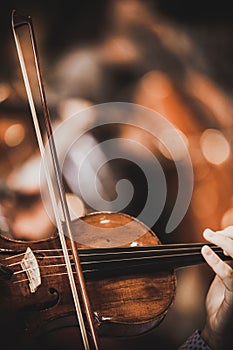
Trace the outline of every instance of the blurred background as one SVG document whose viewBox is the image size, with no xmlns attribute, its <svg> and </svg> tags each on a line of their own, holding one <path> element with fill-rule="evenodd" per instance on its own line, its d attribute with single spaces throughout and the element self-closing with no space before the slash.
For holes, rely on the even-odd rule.
<svg viewBox="0 0 233 350">
<path fill-rule="evenodd" d="M 233 29 L 232 14 L 226 0 L 217 5 L 210 1 L 201 2 L 147 0 L 51 1 L 34 2 L 30 1 L 2 0 L 0 6 L 0 179 L 0 227 L 3 234 L 19 239 L 39 239 L 48 237 L 55 233 L 55 228 L 44 210 L 40 197 L 38 174 L 40 159 L 11 29 L 11 10 L 15 9 L 32 16 L 40 55 L 41 66 L 51 115 L 54 125 L 58 124 L 74 113 L 87 107 L 106 102 L 132 102 L 152 109 L 160 113 L 175 125 L 182 134 L 191 156 L 194 174 L 194 190 L 188 211 L 181 223 L 170 235 L 165 235 L 164 230 L 176 198 L 177 175 L 174 165 L 168 154 L 154 145 L 154 140 L 133 128 L 120 126 L 115 129 L 107 128 L 87 135 L 86 141 L 93 145 L 110 137 L 128 137 L 141 142 L 156 154 L 165 172 L 168 186 L 168 197 L 162 215 L 152 228 L 163 243 L 203 242 L 202 234 L 203 228 L 219 229 L 233 223 L 232 153 L 233 105 L 233 52 L 232 39 Z M 205 318 L 204 307 L 205 295 L 213 275 L 207 267 L 203 265 L 177 270 L 177 293 L 175 301 L 161 325 L 150 333 L 135 339 L 117 339 L 105 342 L 110 348 L 139 349 L 146 345 L 150 349 L 176 349 L 194 330 L 202 327 Z M 130 179 L 135 188 L 134 198 L 123 211 L 133 216 L 137 216 L 146 200 L 146 182 L 139 169 L 130 162 L 119 160 L 109 164 L 101 179 L 103 196 L 111 200 L 114 196 L 114 182 L 122 178 Z M 72 183 L 68 173 L 66 180 L 70 199 L 79 215 L 93 211 L 81 198 L 73 196 Z"/>
</svg>

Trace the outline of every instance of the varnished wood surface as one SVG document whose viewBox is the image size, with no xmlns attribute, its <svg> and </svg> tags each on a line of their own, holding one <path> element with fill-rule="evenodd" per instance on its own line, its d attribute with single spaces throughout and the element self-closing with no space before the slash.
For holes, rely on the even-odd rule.
<svg viewBox="0 0 233 350">
<path fill-rule="evenodd" d="M 0 236 L 0 248 L 12 249 L 18 253 L 13 257 L 13 253 L 1 253 L 1 263 L 10 267 L 16 272 L 22 269 L 19 263 L 23 256 L 18 254 L 24 253 L 29 246 L 36 256 L 40 269 L 42 283 L 34 294 L 30 293 L 26 272 L 16 274 L 8 281 L 0 280 L 0 310 L 2 315 L 10 315 L 19 321 L 19 326 L 30 334 L 37 333 L 50 327 L 56 319 L 64 319 L 75 314 L 68 278 L 64 264 L 64 260 L 60 246 L 59 237 L 53 237 L 47 240 L 35 242 L 26 242 L 10 240 Z M 156 326 L 165 315 L 174 298 L 175 290 L 175 278 L 172 272 L 155 272 L 146 270 L 142 273 L 135 271 L 131 274 L 127 273 L 115 276 L 102 277 L 87 280 L 86 284 L 89 297 L 96 321 L 99 335 L 116 336 L 123 336 L 140 334 Z M 159 241 L 155 234 L 144 225 L 127 215 L 114 213 L 95 213 L 84 217 L 74 223 L 75 238 L 79 248 L 96 247 L 110 247 L 136 245 L 140 246 L 157 245 Z M 67 244 L 70 248 L 70 243 L 67 237 Z"/>
</svg>

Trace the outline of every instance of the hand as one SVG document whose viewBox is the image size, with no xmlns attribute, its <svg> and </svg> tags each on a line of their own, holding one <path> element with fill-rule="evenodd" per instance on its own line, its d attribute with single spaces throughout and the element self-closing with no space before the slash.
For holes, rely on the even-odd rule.
<svg viewBox="0 0 233 350">
<path fill-rule="evenodd" d="M 228 349 L 232 348 L 233 340 L 233 270 L 229 263 L 223 261 L 206 245 L 202 247 L 202 255 L 206 261 L 216 274 L 216 275 L 211 285 L 206 298 L 206 309 L 207 317 L 205 325 L 201 335 L 206 342 L 213 350 L 224 349 Z M 222 248 L 225 255 L 228 255 L 233 258 L 233 226 L 230 226 L 223 230 L 214 232 L 207 228 L 202 235 L 210 242 Z"/>
</svg>

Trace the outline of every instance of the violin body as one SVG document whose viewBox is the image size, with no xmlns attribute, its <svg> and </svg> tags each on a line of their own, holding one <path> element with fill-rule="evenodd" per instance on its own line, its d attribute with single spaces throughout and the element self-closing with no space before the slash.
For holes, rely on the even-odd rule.
<svg viewBox="0 0 233 350">
<path fill-rule="evenodd" d="M 0 313 L 9 319 L 12 317 L 17 320 L 19 328 L 32 335 L 50 331 L 54 328 L 61 327 L 61 320 L 69 320 L 67 327 L 76 327 L 77 323 L 69 281 L 58 235 L 42 241 L 17 241 L 0 236 L 1 255 L 0 263 L 15 271 L 9 280 L 1 278 L 0 283 Z M 159 324 L 166 314 L 174 298 L 176 285 L 175 275 L 172 270 L 156 271 L 145 267 L 143 272 L 139 269 L 124 269 L 113 272 L 94 274 L 85 274 L 86 287 L 93 312 L 98 334 L 104 336 L 133 336 L 146 332 Z M 87 215 L 75 221 L 74 228 L 74 238 L 77 243 L 80 252 L 85 251 L 94 252 L 99 248 L 132 247 L 155 246 L 161 244 L 154 232 L 137 220 L 125 214 L 102 212 Z M 39 266 L 31 265 L 27 268 L 22 262 L 29 246 Z M 29 279 L 39 279 L 41 284 L 34 289 L 29 283 Z M 66 238 L 68 249 L 70 248 L 70 240 Z M 32 258 L 29 251 L 28 259 L 29 265 Z M 37 274 L 30 276 L 30 272 L 35 270 Z"/>
</svg>

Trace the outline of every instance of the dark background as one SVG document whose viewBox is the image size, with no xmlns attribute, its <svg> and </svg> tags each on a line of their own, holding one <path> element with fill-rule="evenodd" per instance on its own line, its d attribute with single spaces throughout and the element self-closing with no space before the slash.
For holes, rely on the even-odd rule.
<svg viewBox="0 0 233 350">
<path fill-rule="evenodd" d="M 232 150 L 233 102 L 233 73 L 232 69 L 233 55 L 232 35 L 233 31 L 232 12 L 227 1 L 215 3 L 211 1 L 118 1 L 23 1 L 11 1 L 2 0 L 0 6 L 0 84 L 6 84 L 10 90 L 10 96 L 0 104 L 1 122 L 7 118 L 29 124 L 25 115 L 29 113 L 18 64 L 11 27 L 11 11 L 14 9 L 32 16 L 38 44 L 43 75 L 53 118 L 58 119 L 58 103 L 69 98 L 81 98 L 93 104 L 118 101 L 138 103 L 160 111 L 183 132 L 190 141 L 190 152 L 193 163 L 195 180 L 193 198 L 189 209 L 183 221 L 171 236 L 167 237 L 163 231 L 169 215 L 171 204 L 174 200 L 175 174 L 171 163 L 164 161 L 164 167 L 172 191 L 163 215 L 153 228 L 163 242 L 195 242 L 203 241 L 202 234 L 203 229 L 208 226 L 217 229 L 232 222 L 232 153 L 226 161 L 219 165 L 210 164 L 202 155 L 199 140 L 204 131 L 211 128 L 221 131 L 228 141 Z M 202 327 L 205 318 L 204 307 L 205 294 L 212 276 L 207 266 L 199 266 L 177 271 L 177 294 L 174 304 L 162 324 L 149 334 L 135 339 L 124 339 L 107 342 L 109 348 L 138 349 L 145 347 L 149 349 L 176 349 L 194 330 Z M 5 181 L 11 172 L 30 158 L 36 147 L 33 132 L 29 132 L 28 141 L 21 147 L 7 148 L 1 140 L 1 181 Z M 171 84 L 172 89 L 171 97 L 161 103 L 156 94 L 145 93 L 140 85 L 149 76 L 149 87 L 156 91 L 160 84 Z M 118 171 L 117 177 L 126 176 L 136 184 L 141 181 L 140 175 L 130 165 L 123 162 L 112 168 Z M 134 216 L 140 211 L 139 201 L 144 198 L 144 194 L 139 191 L 136 200 L 124 211 Z M 68 58 L 77 63 L 77 69 L 73 71 Z M 156 72 L 158 80 L 154 79 L 150 72 Z"/>
</svg>

